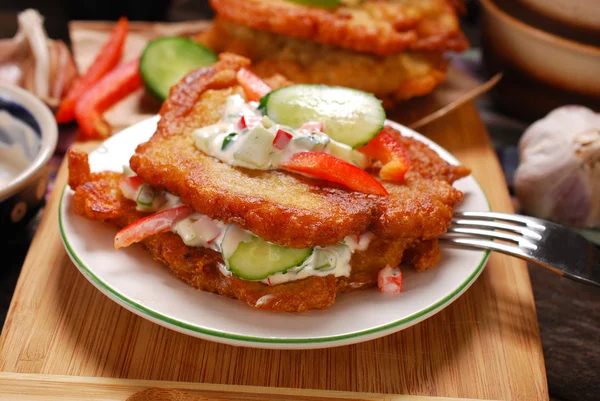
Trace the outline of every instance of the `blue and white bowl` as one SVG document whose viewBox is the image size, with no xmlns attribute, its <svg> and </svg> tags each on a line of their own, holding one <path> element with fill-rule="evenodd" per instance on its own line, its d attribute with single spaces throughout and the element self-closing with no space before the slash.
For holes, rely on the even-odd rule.
<svg viewBox="0 0 600 401">
<path fill-rule="evenodd" d="M 18 87 L 0 84 L 0 232 L 5 233 L 23 225 L 33 217 L 42 205 L 48 184 L 48 163 L 56 147 L 58 134 L 57 125 L 53 115 L 46 105 L 32 94 Z"/>
</svg>

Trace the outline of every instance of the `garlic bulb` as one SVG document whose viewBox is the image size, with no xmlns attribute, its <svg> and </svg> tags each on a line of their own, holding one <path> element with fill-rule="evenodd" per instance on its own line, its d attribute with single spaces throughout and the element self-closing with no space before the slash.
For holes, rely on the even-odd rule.
<svg viewBox="0 0 600 401">
<path fill-rule="evenodd" d="M 527 129 L 520 141 L 520 164 L 515 175 L 515 184 L 516 192 L 522 207 L 529 214 L 577 227 L 600 227 L 600 115 L 582 106 L 564 106 L 553 111 Z"/>
</svg>

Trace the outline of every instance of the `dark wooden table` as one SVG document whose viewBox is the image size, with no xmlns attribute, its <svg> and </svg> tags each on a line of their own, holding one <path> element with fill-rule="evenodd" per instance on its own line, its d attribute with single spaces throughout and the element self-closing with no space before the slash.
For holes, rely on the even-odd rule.
<svg viewBox="0 0 600 401">
<path fill-rule="evenodd" d="M 559 278 L 545 269 L 535 266 L 529 266 L 529 270 L 535 299 L 547 372 L 550 397 L 556 401 L 596 401 L 600 399 L 600 292 L 598 288 Z"/>
</svg>

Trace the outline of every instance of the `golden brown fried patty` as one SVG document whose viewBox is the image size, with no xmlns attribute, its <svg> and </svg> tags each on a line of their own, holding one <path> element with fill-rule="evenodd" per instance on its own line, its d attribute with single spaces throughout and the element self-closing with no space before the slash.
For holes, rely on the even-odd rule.
<svg viewBox="0 0 600 401">
<path fill-rule="evenodd" d="M 238 24 L 290 37 L 377 55 L 388 55 L 408 49 L 442 52 L 448 50 L 465 50 L 468 44 L 460 29 L 453 1 L 447 0 L 368 0 L 354 6 L 343 6 L 331 9 L 307 6 L 284 0 L 210 0 L 211 5 L 219 17 Z"/>
<path fill-rule="evenodd" d="M 196 288 L 238 299 L 256 308 L 274 311 L 301 311 L 327 308 L 335 301 L 337 292 L 346 292 L 377 285 L 377 271 L 388 265 L 397 266 L 401 261 L 405 250 L 427 248 L 426 252 L 411 252 L 410 262 L 421 269 L 435 265 L 440 257 L 437 240 L 422 241 L 412 238 L 392 240 L 373 239 L 367 250 L 354 253 L 350 262 L 352 269 L 350 276 L 337 278 L 332 275 L 324 277 L 313 276 L 305 279 L 272 286 L 222 275 L 217 266 L 224 263 L 220 254 L 206 248 L 186 246 L 179 236 L 169 232 L 155 235 L 144 240 L 143 244 L 153 258 L 169 267 L 176 276 Z M 118 188 L 118 182 L 122 177 L 120 173 L 108 172 L 91 174 L 86 154 L 70 151 L 68 155 L 69 167 L 69 184 L 75 191 L 73 200 L 76 213 L 89 219 L 103 221 L 122 227 L 132 223 L 146 215 L 136 210 L 136 203 L 124 198 Z M 269 296 L 257 304 L 258 299 Z"/>
<path fill-rule="evenodd" d="M 378 235 L 371 242 L 367 250 L 354 253 L 350 261 L 351 273 L 349 277 L 315 276 L 274 286 L 222 275 L 218 267 L 223 261 L 220 254 L 209 249 L 189 247 L 174 233 L 161 233 L 145 239 L 143 243 L 154 259 L 167 265 L 177 276 L 196 288 L 238 299 L 253 307 L 273 311 L 300 311 L 328 308 L 339 293 L 376 285 L 378 271 L 385 266 L 395 266 L 403 261 L 422 271 L 436 264 L 440 257 L 437 236 L 446 231 L 452 215 L 452 206 L 462 198 L 462 193 L 452 187 L 451 182 L 470 173 L 467 168 L 447 164 L 429 147 L 390 128 L 385 128 L 403 144 L 412 163 L 404 184 L 384 183 L 391 196 L 382 197 L 354 192 L 337 185 L 277 171 L 253 171 L 230 166 L 204 154 L 194 147 L 189 134 L 197 128 L 219 120 L 226 97 L 233 93 L 244 94 L 236 84 L 236 70 L 250 65 L 248 59 L 224 53 L 215 65 L 192 72 L 174 87 L 161 109 L 161 118 L 157 131 L 149 142 L 139 146 L 131 160 L 131 166 L 146 182 L 180 196 L 184 203 L 211 217 L 229 223 L 236 223 L 269 241 L 292 247 L 322 246 L 339 243 L 346 235 L 363 233 L 369 230 Z M 122 175 L 114 172 L 90 173 L 87 155 L 72 151 L 69 155 L 69 185 L 75 190 L 74 203 L 75 212 L 90 219 L 104 221 L 123 227 L 145 216 L 135 209 L 135 202 L 125 199 L 117 187 Z M 268 79 L 268 84 L 275 89 L 290 82 L 279 76 Z M 377 167 L 371 171 L 377 177 Z"/>
<path fill-rule="evenodd" d="M 370 231 L 383 239 L 412 238 L 433 239 L 444 233 L 450 223 L 454 206 L 464 195 L 451 186 L 452 181 L 468 174 L 468 168 L 450 165 L 423 143 L 407 137 L 388 127 L 386 129 L 399 138 L 405 146 L 410 159 L 414 161 L 403 184 L 382 182 L 391 195 L 384 197 L 355 192 L 330 182 L 320 181 L 281 171 L 259 171 L 233 167 L 203 153 L 195 147 L 191 135 L 193 130 L 216 122 L 220 119 L 227 96 L 236 93 L 243 95 L 235 80 L 235 69 L 247 65 L 247 59 L 230 55 L 222 55 L 224 60 L 210 67 L 193 72 L 171 90 L 171 94 L 161 108 L 161 118 L 157 131 L 148 142 L 140 145 L 131 159 L 131 168 L 148 183 L 180 196 L 183 203 L 190 205 L 197 211 L 214 219 L 236 224 L 268 241 L 284 246 L 296 248 L 333 245 L 341 242 L 345 236 L 361 234 Z M 276 86 L 275 79 L 269 84 Z"/>
<path fill-rule="evenodd" d="M 315 83 L 351 87 L 371 93 L 384 100 L 386 105 L 392 106 L 398 101 L 430 93 L 434 88 L 445 80 L 447 63 L 441 52 L 407 51 L 385 56 L 381 56 L 334 47 L 305 40 L 295 39 L 265 31 L 260 31 L 220 19 L 216 19 L 211 29 L 196 36 L 197 41 L 217 52 L 232 52 L 252 59 L 252 70 L 261 77 L 269 77 L 278 73 L 283 74 L 292 81 L 298 83 Z"/>
</svg>

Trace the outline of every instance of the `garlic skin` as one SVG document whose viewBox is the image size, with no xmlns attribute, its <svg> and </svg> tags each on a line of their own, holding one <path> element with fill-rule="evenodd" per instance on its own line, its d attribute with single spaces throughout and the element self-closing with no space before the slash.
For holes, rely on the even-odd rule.
<svg viewBox="0 0 600 401">
<path fill-rule="evenodd" d="M 14 38 L 0 39 L 0 83 L 10 84 L 20 86 L 31 92 L 51 107 L 57 107 L 61 99 L 67 92 L 78 76 L 78 72 L 71 54 L 66 45 L 61 41 L 48 39 L 44 26 L 44 19 L 36 10 L 28 9 L 18 14 L 19 29 Z"/>
<path fill-rule="evenodd" d="M 563 106 L 551 112 L 545 117 L 531 125 L 525 132 L 520 141 L 520 164 L 516 172 L 515 181 L 516 193 L 523 209 L 529 214 L 575 227 L 600 227 L 600 114 L 581 106 Z"/>
</svg>

